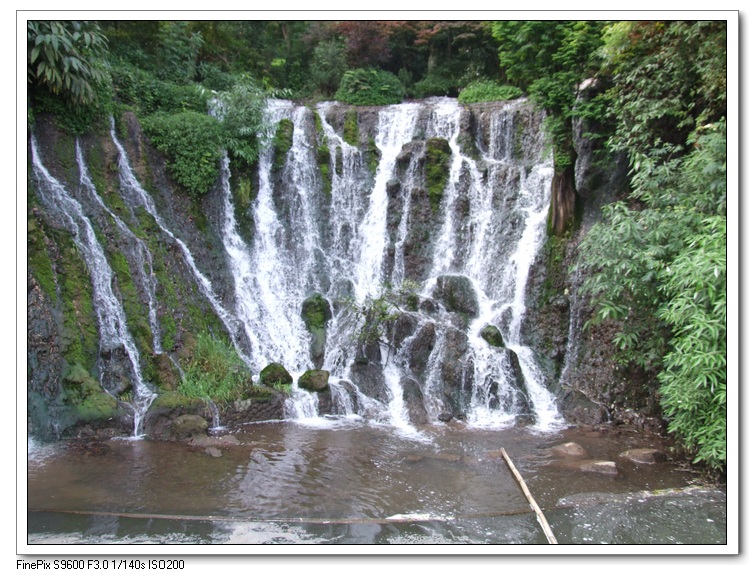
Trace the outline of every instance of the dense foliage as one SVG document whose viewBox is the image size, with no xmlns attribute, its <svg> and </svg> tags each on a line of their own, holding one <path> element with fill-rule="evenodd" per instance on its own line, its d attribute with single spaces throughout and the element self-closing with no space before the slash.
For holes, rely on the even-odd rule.
<svg viewBox="0 0 755 575">
<path fill-rule="evenodd" d="M 105 67 L 104 59 L 107 52 L 107 40 L 96 23 L 77 21 L 27 21 L 27 79 L 32 85 L 45 88 L 55 95 L 59 95 L 68 103 L 75 106 L 90 104 L 95 100 L 97 86 L 108 82 L 108 74 Z"/>
<path fill-rule="evenodd" d="M 344 73 L 338 90 L 335 95 L 336 99 L 350 104 L 368 106 L 399 104 L 404 98 L 404 88 L 398 78 L 389 72 L 378 69 L 365 69 L 350 70 Z"/>
<path fill-rule="evenodd" d="M 484 80 L 482 81 L 476 81 L 467 86 L 459 93 L 458 100 L 462 103 L 468 103 L 513 100 L 520 97 L 524 94 L 521 89 L 515 86 L 507 85 L 502 85 L 490 80 Z"/>
<path fill-rule="evenodd" d="M 604 221 L 592 229 L 582 245 L 582 263 L 590 270 L 584 287 L 598 305 L 596 320 L 612 318 L 622 325 L 615 338 L 620 360 L 659 374 L 661 401 L 670 428 L 701 462 L 721 470 L 726 465 L 726 136 L 725 107 L 725 26 L 720 23 L 619 23 L 607 31 L 606 62 L 614 71 L 615 85 L 610 95 L 617 126 L 611 141 L 614 150 L 627 152 L 631 166 L 631 190 L 628 200 L 606 206 Z"/>
<path fill-rule="evenodd" d="M 218 177 L 222 140 L 221 125 L 216 119 L 206 114 L 189 111 L 175 114 L 158 113 L 144 118 L 142 127 L 154 146 L 168 156 L 168 166 L 176 182 L 193 195 L 202 195 L 210 189 Z"/>
</svg>

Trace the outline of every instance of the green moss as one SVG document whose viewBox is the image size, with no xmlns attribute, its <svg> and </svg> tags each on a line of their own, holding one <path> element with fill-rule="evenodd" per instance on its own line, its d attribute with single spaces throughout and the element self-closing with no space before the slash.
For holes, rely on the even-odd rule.
<svg viewBox="0 0 755 575">
<path fill-rule="evenodd" d="M 345 116 L 344 123 L 344 128 L 343 139 L 352 146 L 358 146 L 359 142 L 359 132 L 357 114 L 356 109 L 350 108 Z"/>
<path fill-rule="evenodd" d="M 321 177 L 323 192 L 329 197 L 332 189 L 331 158 L 329 147 L 323 144 L 317 148 L 317 162 Z"/>
<path fill-rule="evenodd" d="M 179 392 L 173 391 L 168 391 L 161 394 L 152 402 L 151 409 L 166 409 L 170 410 L 178 408 L 200 408 L 204 405 L 204 401 L 200 399 L 187 397 Z"/>
<path fill-rule="evenodd" d="M 278 363 L 271 363 L 260 372 L 259 383 L 270 387 L 274 387 L 277 385 L 291 385 L 293 381 L 292 377 L 282 364 Z"/>
<path fill-rule="evenodd" d="M 448 141 L 442 138 L 432 138 L 427 141 L 427 147 L 425 169 L 425 178 L 428 195 L 433 211 L 437 211 L 440 205 L 449 178 L 450 172 L 451 149 Z"/>
<path fill-rule="evenodd" d="M 273 166 L 273 170 L 279 170 L 284 167 L 287 155 L 293 145 L 294 123 L 289 119 L 282 119 L 277 126 L 273 142 L 274 157 Z"/>
<path fill-rule="evenodd" d="M 128 261 L 123 253 L 110 248 L 108 254 L 111 267 L 115 275 L 118 289 L 129 329 L 140 353 L 144 357 L 151 356 L 153 336 L 148 319 L 149 310 L 141 301 L 132 277 Z"/>
<path fill-rule="evenodd" d="M 504 343 L 502 335 L 499 329 L 492 325 L 486 325 L 481 331 L 479 335 L 490 345 L 494 347 L 504 348 Z"/>
<path fill-rule="evenodd" d="M 373 175 L 373 177 L 376 173 L 382 154 L 377 145 L 374 139 L 370 139 L 365 154 L 368 168 Z"/>
<path fill-rule="evenodd" d="M 52 301 L 56 301 L 56 280 L 52 260 L 48 251 L 47 242 L 41 221 L 38 221 L 35 217 L 30 216 L 27 221 L 27 260 L 29 271 L 37 281 L 43 291 Z"/>
<path fill-rule="evenodd" d="M 62 302 L 63 326 L 61 333 L 61 347 L 64 358 L 71 364 L 94 365 L 99 351 L 99 336 L 95 311 L 93 306 L 91 280 L 86 266 L 70 236 L 59 232 L 55 240 L 60 247 L 59 259 L 56 263 L 60 285 L 60 297 Z"/>
<path fill-rule="evenodd" d="M 322 123 L 319 113 L 313 109 L 313 115 L 314 119 L 315 129 L 316 136 L 318 141 L 322 141 L 321 140 L 324 134 Z"/>
<path fill-rule="evenodd" d="M 309 331 L 320 330 L 325 328 L 328 320 L 332 318 L 332 313 L 330 303 L 320 293 L 315 293 L 303 302 L 301 316 L 304 321 L 305 325 Z"/>
<path fill-rule="evenodd" d="M 118 406 L 116 400 L 104 391 L 91 374 L 81 365 L 81 364 L 77 363 L 69 367 L 63 377 L 63 387 L 64 403 L 74 409 L 76 419 L 86 421 L 109 419 L 117 414 Z"/>
</svg>

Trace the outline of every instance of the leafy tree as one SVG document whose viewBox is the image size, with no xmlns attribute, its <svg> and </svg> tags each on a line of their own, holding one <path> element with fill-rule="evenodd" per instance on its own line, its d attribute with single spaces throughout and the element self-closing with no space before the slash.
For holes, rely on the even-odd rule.
<svg viewBox="0 0 755 575">
<path fill-rule="evenodd" d="M 342 76 L 347 71 L 346 52 L 345 45 L 340 41 L 336 39 L 331 39 L 320 43 L 315 47 L 310 70 L 313 85 L 316 90 L 319 90 L 328 95 L 334 95 L 339 86 Z"/>
<path fill-rule="evenodd" d="M 54 95 L 61 96 L 71 107 L 81 107 L 95 102 L 97 86 L 107 83 L 109 77 L 105 64 L 107 52 L 107 40 L 96 23 L 87 21 L 27 21 L 27 80 L 32 86 L 44 88 Z"/>
<path fill-rule="evenodd" d="M 218 99 L 221 109 L 221 122 L 223 133 L 224 145 L 232 155 L 250 164 L 254 163 L 258 156 L 260 143 L 258 135 L 264 132 L 263 120 L 266 98 L 264 91 L 260 88 L 248 77 L 244 77 L 230 90 L 219 94 Z"/>
<path fill-rule="evenodd" d="M 595 54 L 601 43 L 601 32 L 605 24 L 595 21 L 504 21 L 491 23 L 492 36 L 499 42 L 499 57 L 502 71 L 508 83 L 516 85 L 529 93 L 536 103 L 547 112 L 546 125 L 553 148 L 555 172 L 552 189 L 550 228 L 554 234 L 561 235 L 572 226 L 576 212 L 576 194 L 574 178 L 574 166 L 577 157 L 573 144 L 573 121 L 581 82 L 597 71 L 598 61 Z"/>
</svg>

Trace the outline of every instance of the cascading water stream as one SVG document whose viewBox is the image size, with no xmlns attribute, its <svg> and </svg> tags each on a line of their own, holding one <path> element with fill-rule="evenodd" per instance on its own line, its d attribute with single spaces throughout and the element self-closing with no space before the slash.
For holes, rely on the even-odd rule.
<svg viewBox="0 0 755 575">
<path fill-rule="evenodd" d="M 387 227 L 387 212 L 388 202 L 387 185 L 394 172 L 397 157 L 404 145 L 412 139 L 420 106 L 415 104 L 401 104 L 380 110 L 378 133 L 375 143 L 381 154 L 380 160 L 375 177 L 375 183 L 370 197 L 368 210 L 363 221 L 359 227 L 360 241 L 359 256 L 355 262 L 356 270 L 355 294 L 358 302 L 362 301 L 369 295 L 376 295 L 383 281 L 383 261 L 388 240 Z"/>
<path fill-rule="evenodd" d="M 201 291 L 225 326 L 240 356 L 248 363 L 251 363 L 239 338 L 236 319 L 223 307 L 214 291 L 210 282 L 200 271 L 197 267 L 191 252 L 184 242 L 172 233 L 158 212 L 151 197 L 141 185 L 134 174 L 126 152 L 116 135 L 114 121 L 111 117 L 111 138 L 118 151 L 118 159 L 120 182 L 124 196 L 134 204 L 143 207 L 153 218 L 164 234 L 171 238 L 179 247 L 185 260 L 193 274 Z"/>
<path fill-rule="evenodd" d="M 153 337 L 153 350 L 155 354 L 163 353 L 160 337 L 160 328 L 157 316 L 157 299 L 156 295 L 157 283 L 153 269 L 152 255 L 144 242 L 134 234 L 120 218 L 107 207 L 98 193 L 90 177 L 79 141 L 76 140 L 76 154 L 80 175 L 80 183 L 82 188 L 86 190 L 94 200 L 113 220 L 119 230 L 127 240 L 131 248 L 130 252 L 135 260 L 136 265 L 134 271 L 143 291 L 146 296 L 149 310 L 148 314 L 150 327 Z"/>
<path fill-rule="evenodd" d="M 129 404 L 134 413 L 133 437 L 140 437 L 143 418 L 156 396 L 144 381 L 141 373 L 139 352 L 129 331 L 123 307 L 113 290 L 114 276 L 101 245 L 98 240 L 91 222 L 86 216 L 80 203 L 74 199 L 61 183 L 52 176 L 42 163 L 37 148 L 36 139 L 32 136 L 31 147 L 34 176 L 37 181 L 37 189 L 44 204 L 52 213 L 60 216 L 63 224 L 72 235 L 74 241 L 86 263 L 89 272 L 93 290 L 93 306 L 97 317 L 100 335 L 100 355 L 111 355 L 122 347 L 127 358 L 131 369 L 132 396 Z M 101 373 L 102 388 L 115 397 L 114 391 L 110 390 L 105 382 L 107 373 Z"/>
</svg>

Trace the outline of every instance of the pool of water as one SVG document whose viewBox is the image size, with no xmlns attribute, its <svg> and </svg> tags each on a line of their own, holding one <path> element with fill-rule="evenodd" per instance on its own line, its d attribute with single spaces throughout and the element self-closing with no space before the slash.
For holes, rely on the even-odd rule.
<svg viewBox="0 0 755 575">
<path fill-rule="evenodd" d="M 303 422 L 269 422 L 214 432 L 212 440 L 193 444 L 117 438 L 103 443 L 62 442 L 29 448 L 27 490 L 27 544 L 42 547 L 46 544 L 156 543 L 303 544 L 547 544 L 544 533 L 499 449 L 505 448 L 546 517 L 560 544 L 726 544 L 726 490 L 700 487 L 694 474 L 670 461 L 649 465 L 634 464 L 619 454 L 633 447 L 669 448 L 660 437 L 633 432 L 588 432 L 572 429 L 546 433 L 522 429 L 471 429 L 461 424 L 433 426 L 410 433 L 358 420 L 338 420 Z M 615 461 L 616 475 L 584 472 L 570 459 L 557 456 L 551 447 L 570 441 L 579 443 L 588 453 L 580 458 Z"/>
</svg>

